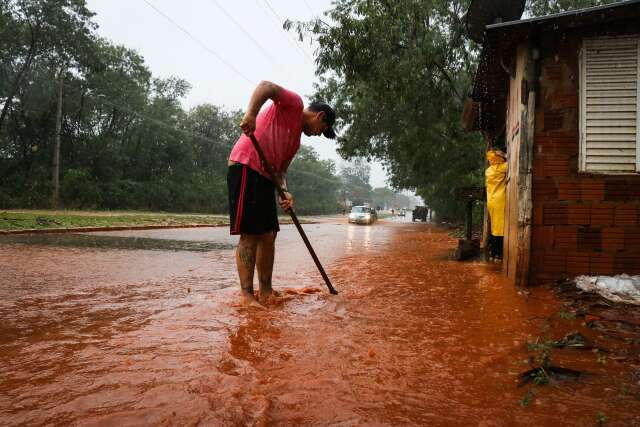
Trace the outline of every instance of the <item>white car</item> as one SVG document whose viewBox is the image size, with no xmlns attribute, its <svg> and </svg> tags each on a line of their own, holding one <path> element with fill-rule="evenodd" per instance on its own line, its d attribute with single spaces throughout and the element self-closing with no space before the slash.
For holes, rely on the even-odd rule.
<svg viewBox="0 0 640 427">
<path fill-rule="evenodd" d="M 349 212 L 348 221 L 349 223 L 366 224 L 373 224 L 377 219 L 377 214 L 375 210 L 369 207 L 365 206 L 353 206 L 350 213 Z"/>
</svg>

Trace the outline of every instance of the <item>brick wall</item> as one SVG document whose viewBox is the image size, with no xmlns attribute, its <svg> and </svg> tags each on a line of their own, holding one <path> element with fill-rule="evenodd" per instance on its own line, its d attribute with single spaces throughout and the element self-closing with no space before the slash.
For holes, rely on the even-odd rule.
<svg viewBox="0 0 640 427">
<path fill-rule="evenodd" d="M 536 105 L 536 132 L 534 142 L 533 177 L 533 223 L 531 249 L 531 284 L 553 283 L 559 279 L 583 274 L 608 275 L 623 273 L 640 274 L 640 177 L 635 175 L 599 175 L 578 173 L 579 149 L 579 38 L 574 40 L 552 41 L 542 43 L 540 88 Z"/>
</svg>

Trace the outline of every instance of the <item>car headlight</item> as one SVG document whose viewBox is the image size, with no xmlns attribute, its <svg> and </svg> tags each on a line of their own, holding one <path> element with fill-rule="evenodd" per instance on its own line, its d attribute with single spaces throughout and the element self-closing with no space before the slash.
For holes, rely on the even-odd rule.
<svg viewBox="0 0 640 427">
<path fill-rule="evenodd" d="M 371 215 L 369 214 L 365 214 L 364 217 L 367 221 L 368 220 L 371 218 Z"/>
<path fill-rule="evenodd" d="M 357 216 L 353 213 L 350 213 L 349 215 L 349 219 L 355 219 L 356 217 Z"/>
</svg>

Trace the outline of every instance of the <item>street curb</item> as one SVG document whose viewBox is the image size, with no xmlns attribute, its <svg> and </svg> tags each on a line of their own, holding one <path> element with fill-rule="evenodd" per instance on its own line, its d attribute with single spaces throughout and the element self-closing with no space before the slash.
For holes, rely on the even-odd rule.
<svg viewBox="0 0 640 427">
<path fill-rule="evenodd" d="M 0 230 L 0 235 L 31 234 L 58 234 L 80 232 L 124 231 L 133 230 L 173 229 L 192 228 L 223 227 L 228 227 L 230 223 L 219 223 L 215 224 L 187 224 L 165 225 L 151 225 L 129 226 L 94 227 L 83 227 L 61 228 L 37 229 L 3 230 Z M 302 220 L 300 224 L 316 224 L 316 221 L 306 221 Z M 293 224 L 291 221 L 280 221 L 280 224 L 287 225 Z"/>
<path fill-rule="evenodd" d="M 229 226 L 229 224 L 227 223 L 221 223 L 217 224 L 187 224 L 165 225 L 152 225 L 130 226 L 95 227 L 56 228 L 44 229 L 33 229 L 11 230 L 0 230 L 0 235 L 23 234 L 56 234 L 79 232 L 119 231 L 136 230 L 169 229 L 192 228 L 218 227 Z"/>
</svg>

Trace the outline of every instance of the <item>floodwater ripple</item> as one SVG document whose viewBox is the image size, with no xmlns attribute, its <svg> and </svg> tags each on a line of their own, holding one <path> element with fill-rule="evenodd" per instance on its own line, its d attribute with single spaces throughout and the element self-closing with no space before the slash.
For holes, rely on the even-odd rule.
<svg viewBox="0 0 640 427">
<path fill-rule="evenodd" d="M 340 295 L 328 295 L 293 227 L 283 227 L 278 243 L 274 284 L 281 294 L 262 312 L 239 305 L 233 251 L 222 247 L 208 252 L 102 248 L 12 244 L 0 245 L 0 262 L 4 270 L 0 282 L 0 352 L 5 363 L 0 367 L 0 424 L 13 425 L 318 425 L 418 425 L 445 426 L 560 425 L 577 426 L 594 424 L 599 410 L 609 415 L 612 425 L 637 425 L 640 415 L 634 397 L 608 392 L 626 381 L 627 372 L 615 365 L 598 366 L 592 354 L 569 353 L 562 361 L 598 374 L 587 382 L 551 385 L 541 389 L 530 408 L 519 405 L 525 391 L 516 387 L 518 373 L 527 369 L 527 342 L 540 333 L 540 319 L 547 319 L 560 305 L 547 290 L 532 290 L 527 295 L 507 284 L 495 267 L 473 262 L 459 263 L 448 259 L 455 240 L 431 225 L 383 222 L 371 227 L 329 223 L 305 226 Z M 210 229 L 203 235 L 166 231 L 120 234 L 156 239 L 234 243 L 222 230 Z"/>
</svg>

